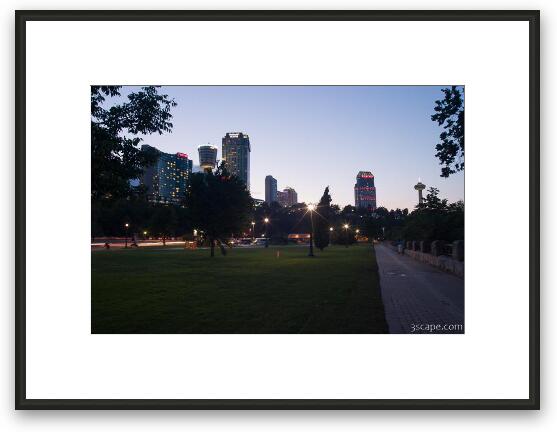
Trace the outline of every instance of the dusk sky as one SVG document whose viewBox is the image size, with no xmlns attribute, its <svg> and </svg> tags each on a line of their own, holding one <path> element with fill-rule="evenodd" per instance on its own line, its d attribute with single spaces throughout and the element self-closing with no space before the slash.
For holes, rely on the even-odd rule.
<svg viewBox="0 0 557 432">
<path fill-rule="evenodd" d="M 254 198 L 264 199 L 264 178 L 269 174 L 277 179 L 279 191 L 289 185 L 297 191 L 299 202 L 317 202 L 328 184 L 334 205 L 354 205 L 354 185 L 358 171 L 370 171 L 374 174 L 377 191 L 377 206 L 412 209 L 417 203 L 417 193 L 413 188 L 419 177 L 428 188 L 432 186 L 440 189 L 440 195 L 452 202 L 464 198 L 464 176 L 461 172 L 446 179 L 440 177 L 440 166 L 435 156 L 435 147 L 442 129 L 430 119 L 435 100 L 442 98 L 441 87 L 427 86 L 163 86 L 160 91 L 175 99 L 178 105 L 172 110 L 174 128 L 171 134 L 146 136 L 144 142 L 168 153 L 183 152 L 191 156 L 195 166 L 198 162 L 197 146 L 209 143 L 218 147 L 218 160 L 221 156 L 221 139 L 228 132 L 245 132 L 251 137 L 251 193 Z M 136 87 L 126 87 L 121 91 L 124 96 Z"/>
</svg>

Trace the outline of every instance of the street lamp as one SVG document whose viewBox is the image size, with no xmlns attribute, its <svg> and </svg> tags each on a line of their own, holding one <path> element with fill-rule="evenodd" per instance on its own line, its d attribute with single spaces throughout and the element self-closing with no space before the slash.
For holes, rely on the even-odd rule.
<svg viewBox="0 0 557 432">
<path fill-rule="evenodd" d="M 144 239 L 145 240 L 147 236 L 148 232 L 147 231 L 143 231 Z"/>
<path fill-rule="evenodd" d="M 315 205 L 313 204 L 309 204 L 308 203 L 307 208 L 310 214 L 311 226 L 310 239 L 309 252 L 308 256 L 310 257 L 314 257 L 313 248 L 313 230 L 314 232 L 313 223 L 313 212 L 315 209 Z"/>
<path fill-rule="evenodd" d="M 254 231 L 255 223 L 253 220 L 251 223 L 252 239 L 253 242 L 255 238 L 254 235 Z"/>
<path fill-rule="evenodd" d="M 343 227 L 345 230 L 345 247 L 348 248 L 348 230 L 349 226 L 348 224 L 344 224 Z"/>
<path fill-rule="evenodd" d="M 125 228 L 125 248 L 128 248 L 128 235 L 129 223 L 126 223 L 124 224 Z"/>
<path fill-rule="evenodd" d="M 268 228 L 269 218 L 265 217 L 264 219 L 265 227 L 265 248 L 268 248 Z"/>
</svg>

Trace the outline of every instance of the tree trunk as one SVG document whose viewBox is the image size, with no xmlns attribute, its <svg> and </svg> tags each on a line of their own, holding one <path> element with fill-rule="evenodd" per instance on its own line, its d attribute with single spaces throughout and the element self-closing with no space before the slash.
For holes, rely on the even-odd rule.
<svg viewBox="0 0 557 432">
<path fill-rule="evenodd" d="M 219 240 L 219 247 L 222 255 L 225 256 L 226 254 L 226 250 L 222 242 L 222 241 Z"/>
<path fill-rule="evenodd" d="M 163 246 L 166 246 L 166 236 L 163 235 Z"/>
<path fill-rule="evenodd" d="M 210 256 L 213 257 L 214 257 L 215 242 L 214 238 L 211 238 L 210 241 Z"/>
</svg>

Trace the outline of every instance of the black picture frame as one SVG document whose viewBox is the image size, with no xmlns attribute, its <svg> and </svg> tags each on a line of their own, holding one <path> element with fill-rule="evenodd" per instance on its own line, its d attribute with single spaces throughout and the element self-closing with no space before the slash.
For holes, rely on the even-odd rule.
<svg viewBox="0 0 557 432">
<path fill-rule="evenodd" d="M 415 10 L 411 11 L 332 10 L 310 11 L 203 11 L 199 10 L 163 11 L 69 11 L 24 10 L 15 12 L 15 162 L 16 168 L 15 191 L 15 308 L 15 409 L 248 409 L 252 410 L 269 409 L 334 409 L 338 410 L 387 409 L 539 409 L 540 405 L 540 178 L 540 12 L 535 10 L 515 11 L 494 10 L 472 11 L 468 10 L 438 11 Z M 27 399 L 26 394 L 26 216 L 26 80 L 26 22 L 31 21 L 226 21 L 230 20 L 257 21 L 528 21 L 529 27 L 529 257 L 529 399 L 286 399 L 48 399 Z"/>
</svg>

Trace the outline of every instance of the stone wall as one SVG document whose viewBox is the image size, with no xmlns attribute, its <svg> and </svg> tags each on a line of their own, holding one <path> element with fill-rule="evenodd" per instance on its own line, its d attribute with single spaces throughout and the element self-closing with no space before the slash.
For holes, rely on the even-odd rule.
<svg viewBox="0 0 557 432">
<path fill-rule="evenodd" d="M 464 276 L 464 262 L 456 260 L 450 257 L 443 255 L 436 256 L 431 254 L 409 249 L 405 249 L 404 254 L 409 256 L 416 260 L 424 262 L 434 266 L 442 270 L 447 271 L 456 275 L 463 278 Z"/>
<path fill-rule="evenodd" d="M 407 241 L 403 243 L 404 246 L 403 253 L 417 260 L 434 266 L 440 269 L 454 274 L 460 277 L 464 278 L 464 241 L 456 241 L 451 244 L 452 256 L 443 255 L 443 251 L 447 243 L 442 241 Z M 397 246 L 393 246 L 396 251 Z"/>
</svg>

